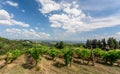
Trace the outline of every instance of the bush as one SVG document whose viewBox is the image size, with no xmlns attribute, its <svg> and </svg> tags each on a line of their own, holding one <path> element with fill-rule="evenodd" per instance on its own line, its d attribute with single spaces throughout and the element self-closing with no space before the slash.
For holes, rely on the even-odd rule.
<svg viewBox="0 0 120 74">
<path fill-rule="evenodd" d="M 120 58 L 119 53 L 118 55 L 118 51 L 112 50 L 109 51 L 104 53 L 102 56 L 105 63 L 110 62 L 111 65 L 113 65 L 113 64 L 116 60 Z"/>
<path fill-rule="evenodd" d="M 104 51 L 99 48 L 97 48 L 93 50 L 94 55 L 97 56 L 101 56 Z"/>
<path fill-rule="evenodd" d="M 82 50 L 78 49 L 77 48 L 76 53 L 79 57 L 84 59 L 90 57 L 90 53 L 91 55 L 90 50 L 86 49 L 80 49 Z"/>
<path fill-rule="evenodd" d="M 5 59 L 7 63 L 10 63 L 22 54 L 22 51 L 18 50 L 12 50 L 9 52 L 7 52 L 6 57 Z"/>
<path fill-rule="evenodd" d="M 51 56 L 53 61 L 54 59 L 55 61 L 55 57 L 58 57 L 60 53 L 60 51 L 56 49 L 49 49 L 48 52 L 49 56 Z"/>
<path fill-rule="evenodd" d="M 40 57 L 42 53 L 41 49 L 39 49 L 35 47 L 30 49 L 29 48 L 28 55 L 29 53 L 31 57 L 36 61 L 36 65 L 34 66 L 37 66 L 39 61 L 40 59 L 41 61 L 41 57 Z"/>
<path fill-rule="evenodd" d="M 12 53 L 12 58 L 15 59 L 22 54 L 22 51 L 18 50 L 13 50 L 9 52 Z"/>
<path fill-rule="evenodd" d="M 99 48 L 97 48 L 93 50 L 93 52 L 95 56 L 96 57 L 97 57 L 97 61 L 100 61 L 98 59 L 101 58 L 101 57 L 104 52 L 104 51 Z"/>
<path fill-rule="evenodd" d="M 120 50 L 116 52 L 118 56 L 119 60 L 120 58 Z"/>
<path fill-rule="evenodd" d="M 69 62 L 71 67 L 71 65 L 73 53 L 74 52 L 71 48 L 70 50 L 65 50 L 64 53 L 65 65 L 68 66 Z"/>
<path fill-rule="evenodd" d="M 44 54 L 48 54 L 49 52 L 49 48 L 45 46 L 41 46 L 39 47 L 38 48 L 40 52 L 42 56 L 43 53 Z"/>
</svg>

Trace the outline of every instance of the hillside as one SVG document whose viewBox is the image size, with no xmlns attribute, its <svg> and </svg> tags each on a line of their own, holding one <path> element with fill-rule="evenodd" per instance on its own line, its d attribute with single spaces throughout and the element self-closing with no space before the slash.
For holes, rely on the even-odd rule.
<svg viewBox="0 0 120 74">
<path fill-rule="evenodd" d="M 46 43 L 40 43 L 34 42 L 27 40 L 11 40 L 3 38 L 0 38 L 0 74 L 119 74 L 120 70 L 119 66 L 115 63 L 119 60 L 120 60 L 120 51 L 119 49 L 106 51 L 99 48 L 95 48 L 93 51 L 93 54 L 92 51 L 91 50 L 84 47 L 84 45 L 79 44 L 73 45 L 75 44 L 71 44 L 63 43 L 62 41 L 57 43 L 54 45 L 50 45 Z M 99 62 L 101 63 L 96 63 L 95 66 L 92 66 L 93 63 L 91 62 L 87 64 L 91 57 L 93 60 L 93 57 L 94 57 L 94 62 Z M 70 68 L 70 64 L 72 63 L 72 65 Z M 93 55 L 94 52 L 94 56 L 90 55 Z M 36 63 L 39 62 L 41 63 Z M 6 62 L 6 66 L 5 64 Z"/>
<path fill-rule="evenodd" d="M 62 67 L 57 67 L 56 68 L 55 63 L 58 62 L 60 62 L 61 64 L 65 62 L 61 61 L 64 59 L 60 59 L 60 58 L 55 61 L 57 62 L 53 61 L 54 60 L 49 60 L 44 57 L 42 57 L 42 59 L 39 65 L 40 65 L 40 71 L 36 71 L 35 68 L 30 69 L 26 68 L 25 68 L 23 64 L 25 64 L 26 60 L 25 62 L 25 55 L 22 55 L 19 57 L 14 61 L 12 62 L 14 63 L 9 64 L 6 66 L 0 69 L 0 74 L 119 74 L 120 70 L 120 68 L 116 66 L 109 66 L 96 63 L 96 66 L 85 65 L 73 63 L 71 67 L 61 66 Z M 0 60 L 0 66 L 2 66 L 4 62 L 4 60 Z M 2 58 L 1 56 L 0 58 Z"/>
<path fill-rule="evenodd" d="M 9 51 L 14 50 L 16 49 L 25 51 L 27 49 L 31 48 L 33 43 L 31 42 L 33 41 L 25 40 L 12 40 L 1 37 L 0 38 L 0 55 L 3 54 L 4 54 Z"/>
</svg>

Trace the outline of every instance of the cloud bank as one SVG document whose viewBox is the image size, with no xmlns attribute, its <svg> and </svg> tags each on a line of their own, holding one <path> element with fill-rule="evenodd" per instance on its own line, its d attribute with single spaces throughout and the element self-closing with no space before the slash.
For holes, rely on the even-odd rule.
<svg viewBox="0 0 120 74">
<path fill-rule="evenodd" d="M 49 20 L 50 24 L 51 22 L 50 27 L 56 28 L 54 29 L 59 28 L 65 30 L 68 32 L 74 32 L 72 33 L 87 31 L 91 31 L 102 28 L 111 27 L 115 26 L 120 25 L 120 17 L 116 15 L 113 15 L 105 17 L 93 17 L 89 15 L 86 15 L 85 11 L 84 13 L 82 9 L 80 9 L 80 5 L 78 4 L 78 0 L 77 0 L 70 2 L 65 1 L 57 2 L 53 0 L 37 0 L 38 3 L 41 4 L 42 7 L 38 9 L 44 14 L 50 14 L 52 15 L 48 15 Z M 56 12 L 59 11 L 58 13 L 51 14 L 51 12 Z"/>
<path fill-rule="evenodd" d="M 23 39 L 46 39 L 50 37 L 50 34 L 43 32 L 37 32 L 33 29 L 24 29 L 12 28 L 8 28 L 5 30 L 9 35 L 10 37 L 14 36 L 14 38 Z"/>
<path fill-rule="evenodd" d="M 1 9 L 0 12 L 0 25 L 13 26 L 15 25 L 25 27 L 29 27 L 29 24 L 23 23 L 25 22 L 17 21 L 14 19 L 13 20 L 13 16 L 12 16 L 5 10 Z"/>
</svg>

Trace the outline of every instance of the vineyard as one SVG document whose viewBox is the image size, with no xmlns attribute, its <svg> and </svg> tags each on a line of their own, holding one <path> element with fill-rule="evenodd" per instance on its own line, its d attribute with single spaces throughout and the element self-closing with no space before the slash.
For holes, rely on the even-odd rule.
<svg viewBox="0 0 120 74">
<path fill-rule="evenodd" d="M 49 60 L 54 62 L 54 66 L 58 68 L 67 67 L 67 68 L 71 67 L 75 64 L 89 66 L 87 67 L 91 66 L 95 67 L 96 65 L 97 64 L 108 65 L 112 67 L 113 66 L 119 66 L 120 62 L 119 59 L 120 61 L 120 50 L 108 50 L 110 51 L 103 50 L 99 48 L 90 49 L 83 47 L 65 47 L 61 46 L 59 50 L 58 46 L 52 47 L 44 45 L 40 45 L 39 43 L 33 43 L 32 46 L 27 49 L 23 51 L 24 50 L 16 49 L 7 51 L 7 53 L 3 54 L 5 56 L 1 59 L 6 61 L 1 65 L 0 63 L 0 69 L 4 68 L 5 67 L 10 64 L 14 63 L 16 59 L 23 55 L 24 55 L 25 59 L 25 63 L 22 63 L 23 67 L 29 69 L 34 69 L 36 71 L 41 71 L 41 66 L 40 66 L 42 61 L 45 59 Z M 56 60 L 61 60 L 59 61 Z"/>
<path fill-rule="evenodd" d="M 92 51 L 88 49 L 83 48 L 75 49 L 69 49 L 67 48 L 59 50 L 54 48 L 50 48 L 42 46 L 38 47 L 34 47 L 25 52 L 23 52 L 19 50 L 13 50 L 9 52 L 7 52 L 5 60 L 7 65 L 8 64 L 10 63 L 18 57 L 23 54 L 27 54 L 25 55 L 28 56 L 34 60 L 36 64 L 34 65 L 37 66 L 37 65 L 40 61 L 42 56 L 48 56 L 50 59 L 55 61 L 58 58 L 63 58 L 64 60 L 65 66 L 68 66 L 70 63 L 70 66 L 72 61 L 73 63 L 74 59 L 82 60 L 79 62 L 85 64 L 84 61 L 87 61 L 86 65 L 87 64 L 89 64 L 89 61 L 93 61 L 97 62 L 102 63 L 113 65 L 114 65 L 115 62 L 120 59 L 120 51 L 118 50 L 111 50 L 107 52 L 108 51 L 104 51 L 98 48 L 94 49 L 93 52 L 94 56 L 94 60 L 90 60 L 92 59 L 91 54 L 92 56 Z"/>
</svg>

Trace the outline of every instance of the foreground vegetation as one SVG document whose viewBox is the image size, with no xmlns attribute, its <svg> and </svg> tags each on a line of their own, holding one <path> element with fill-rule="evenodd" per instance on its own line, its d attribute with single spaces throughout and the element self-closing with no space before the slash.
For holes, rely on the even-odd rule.
<svg viewBox="0 0 120 74">
<path fill-rule="evenodd" d="M 71 67 L 63 66 L 56 66 L 57 63 L 64 64 L 64 62 L 62 58 L 57 58 L 55 62 L 51 60 L 47 59 L 44 57 L 40 58 L 42 59 L 39 65 L 40 65 L 40 70 L 38 71 L 36 71 L 36 68 L 28 69 L 30 68 L 23 67 L 26 66 L 22 64 L 26 63 L 25 55 L 22 55 L 20 56 L 14 61 L 10 64 L 9 64 L 1 69 L 0 70 L 0 74 L 119 74 L 120 70 L 120 68 L 116 66 L 112 66 L 112 67 L 110 66 L 97 63 L 96 62 L 96 66 L 84 65 L 80 63 L 79 64 L 75 62 L 71 64 L 73 65 Z"/>
<path fill-rule="evenodd" d="M 5 65 L 2 67 L 8 66 L 6 65 L 10 64 L 20 56 L 24 54 L 26 57 L 26 62 L 28 69 L 29 67 L 32 68 L 36 68 L 36 70 L 40 70 L 41 67 L 40 66 L 42 59 L 43 61 L 43 57 L 54 61 L 55 62 L 56 62 L 55 66 L 58 67 L 65 66 L 70 67 L 75 63 L 77 62 L 79 64 L 91 65 L 95 66 L 97 62 L 98 63 L 99 63 L 112 66 L 116 64 L 116 62 L 119 66 L 120 61 L 119 63 L 120 57 L 120 50 L 116 49 L 117 50 L 113 49 L 110 49 L 109 47 L 109 51 L 104 50 L 105 48 L 104 49 L 96 47 L 94 47 L 94 45 L 87 45 L 91 47 L 86 47 L 86 45 L 81 46 L 77 47 L 79 46 L 72 46 L 68 47 L 70 46 L 68 45 L 63 42 L 56 43 L 55 46 L 50 47 L 50 46 L 41 45 L 40 43 L 33 42 L 26 40 L 17 41 L 5 39 L 3 38 L 1 38 L 1 42 L 3 42 L 3 44 L 7 44 L 9 47 L 5 47 L 5 45 L 1 45 L 1 49 L 0 49 L 1 51 L 0 54 L 4 54 L 7 55 L 3 58 L 5 61 Z M 62 59 L 64 63 L 60 64 L 62 63 L 57 63 L 56 59 Z M 6 41 L 7 41 L 11 44 L 9 44 L 8 45 Z M 10 45 L 13 44 L 13 47 Z M 5 49 L 4 51 L 1 50 Z M 86 44 L 88 44 L 87 42 Z M 17 44 L 14 44 L 15 43 Z M 95 48 L 92 48 L 93 47 Z"/>
</svg>

